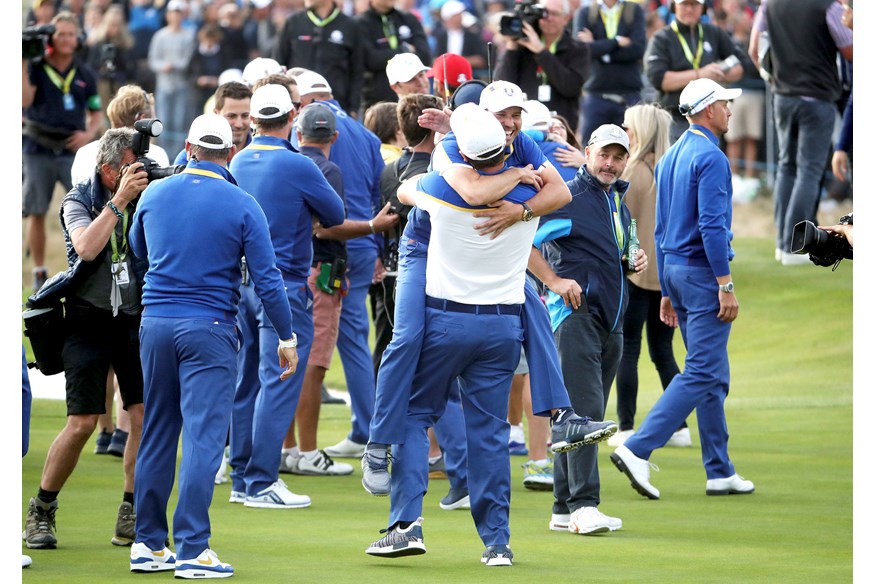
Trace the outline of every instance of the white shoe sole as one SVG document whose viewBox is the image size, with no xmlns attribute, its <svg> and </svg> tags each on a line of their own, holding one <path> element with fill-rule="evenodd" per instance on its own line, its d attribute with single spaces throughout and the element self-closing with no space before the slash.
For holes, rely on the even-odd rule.
<svg viewBox="0 0 876 584">
<path fill-rule="evenodd" d="M 659 500 L 659 491 L 655 493 L 651 491 L 637 480 L 621 457 L 617 453 L 612 453 L 609 458 L 619 471 L 626 475 L 629 480 L 631 485 L 640 495 L 653 500 Z"/>
<path fill-rule="evenodd" d="M 394 558 L 415 555 L 421 555 L 426 553 L 426 548 L 423 542 L 407 542 L 404 547 L 393 547 L 389 548 L 383 547 L 370 547 L 366 549 L 366 554 L 381 557 Z"/>
<path fill-rule="evenodd" d="M 709 496 L 737 495 L 745 495 L 754 493 L 754 487 L 750 490 L 742 491 L 743 490 L 729 489 L 707 489 L 705 493 Z"/>
<path fill-rule="evenodd" d="M 576 527 L 572 524 L 569 524 L 568 530 L 570 533 L 582 535 L 595 535 L 603 533 L 606 533 L 611 531 L 610 527 L 606 525 L 597 526 L 593 526 L 585 528 L 580 528 Z"/>
<path fill-rule="evenodd" d="M 618 431 L 619 427 L 615 424 L 604 429 L 587 434 L 583 440 L 571 443 L 564 441 L 554 443 L 550 446 L 550 450 L 554 453 L 564 453 L 573 450 L 582 446 L 596 444 L 606 440 L 612 436 Z"/>
<path fill-rule="evenodd" d="M 450 504 L 439 503 L 440 508 L 444 510 L 470 509 L 470 496 L 466 496 L 461 499 Z"/>
<path fill-rule="evenodd" d="M 175 578 L 186 579 L 208 579 L 227 578 L 233 576 L 234 572 L 219 572 L 202 569 L 188 569 L 184 570 L 175 570 Z"/>
<path fill-rule="evenodd" d="M 152 561 L 153 562 L 141 563 L 130 563 L 130 571 L 136 573 L 147 573 L 163 571 L 175 570 L 175 564 L 168 564 L 168 563 Z"/>
<path fill-rule="evenodd" d="M 279 504 L 271 502 L 264 502 L 247 500 L 243 503 L 245 507 L 265 509 L 296 509 L 309 507 L 312 502 L 308 502 L 300 504 Z"/>
</svg>

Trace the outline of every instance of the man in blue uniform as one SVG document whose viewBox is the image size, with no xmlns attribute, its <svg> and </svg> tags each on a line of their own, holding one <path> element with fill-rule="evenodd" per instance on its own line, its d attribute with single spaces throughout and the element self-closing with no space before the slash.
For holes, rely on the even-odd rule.
<svg viewBox="0 0 876 584">
<path fill-rule="evenodd" d="M 754 484 L 737 475 L 728 453 L 728 432 L 723 404 L 729 392 L 730 368 L 727 346 L 731 325 L 740 311 L 729 267 L 734 254 L 731 246 L 732 202 L 731 172 L 728 159 L 719 148 L 719 137 L 727 132 L 730 111 L 728 102 L 741 94 L 741 89 L 726 89 L 710 79 L 698 79 L 689 83 L 681 93 L 679 110 L 689 119 L 690 127 L 660 160 L 656 168 L 657 206 L 655 238 L 661 292 L 661 320 L 671 326 L 680 326 L 687 352 L 683 373 L 675 376 L 634 435 L 612 453 L 611 460 L 629 478 L 634 489 L 645 497 L 658 500 L 661 492 L 650 483 L 649 458 L 655 449 L 662 447 L 692 411 L 696 409 L 703 461 L 707 475 L 706 495 L 746 494 L 754 492 Z"/>
<path fill-rule="evenodd" d="M 368 437 L 368 426 L 373 414 L 375 394 L 374 370 L 368 340 L 370 321 L 367 310 L 367 293 L 372 281 L 378 256 L 378 238 L 373 235 L 351 239 L 347 244 L 347 258 L 349 289 L 343 301 L 337 346 L 344 369 L 352 410 L 351 431 L 341 442 L 324 450 L 328 455 L 338 457 L 361 457 Z M 339 135 L 331 150 L 330 160 L 339 166 L 343 174 L 347 219 L 355 221 L 370 221 L 380 208 L 379 179 L 384 166 L 380 153 L 380 140 L 341 108 L 333 96 L 331 86 L 321 75 L 308 70 L 296 77 L 303 108 L 316 100 L 324 104 L 334 111 Z"/>
<path fill-rule="evenodd" d="M 426 553 L 421 526 L 422 501 L 428 482 L 428 439 L 426 430 L 436 422 L 446 408 L 451 385 L 459 376 L 469 457 L 468 476 L 472 516 L 486 549 L 481 559 L 489 566 L 511 565 L 512 557 L 509 542 L 510 473 L 507 410 L 511 379 L 520 354 L 523 332 L 522 318 L 526 262 L 537 225 L 520 221 L 495 238 L 482 238 L 474 227 L 476 207 L 470 205 L 435 171 L 420 179 L 413 190 L 409 181 L 401 186 L 397 194 L 403 203 L 421 206 L 431 214 L 432 236 L 426 271 L 426 329 L 403 430 L 405 438 L 395 451 L 391 493 L 391 510 L 387 535 L 365 551 L 373 556 L 396 557 Z M 461 153 L 474 168 L 486 174 L 504 169 L 505 131 L 493 115 L 471 103 L 457 108 L 451 119 Z M 524 202 L 536 194 L 532 186 L 519 186 L 508 195 L 509 200 Z"/>
<path fill-rule="evenodd" d="M 279 336 L 278 355 L 284 381 L 294 374 L 298 361 L 289 305 L 281 273 L 277 267 L 266 217 L 256 201 L 236 185 L 226 166 L 233 153 L 231 125 L 221 116 L 206 113 L 193 121 L 187 141 L 189 163 L 183 173 L 155 182 L 145 191 L 133 220 L 130 237 L 131 249 L 140 257 L 148 257 L 149 267 L 145 281 L 140 335 L 144 380 L 144 416 L 141 446 L 135 470 L 136 540 L 131 550 L 130 567 L 135 573 L 175 569 L 176 578 L 212 578 L 233 576 L 233 568 L 219 559 L 209 546 L 210 526 L 209 509 L 229 427 L 236 378 L 238 338 L 235 322 L 241 283 L 241 257 L 246 256 L 248 271 L 267 316 Z M 167 506 L 173 486 L 179 435 L 185 429 L 179 475 L 178 498 L 173 527 L 176 555 L 164 546 L 168 535 Z"/>
<path fill-rule="evenodd" d="M 295 150 L 288 140 L 296 112 L 288 89 L 285 85 L 267 84 L 255 90 L 251 102 L 251 114 L 259 135 L 231 161 L 230 170 L 240 186 L 254 197 L 266 214 L 277 263 L 282 274 L 297 336 L 299 358 L 306 364 L 313 338 L 312 295 L 307 285 L 312 254 L 312 227 L 314 218 L 327 227 L 344 223 L 344 204 L 315 163 Z M 293 494 L 278 477 L 282 443 L 294 416 L 304 377 L 304 366 L 286 384 L 279 381 L 280 369 L 272 354 L 279 338 L 248 277 L 241 288 L 241 302 L 237 323 L 243 336 L 231 431 L 232 502 L 250 507 L 287 509 L 310 506 L 310 497 Z"/>
</svg>

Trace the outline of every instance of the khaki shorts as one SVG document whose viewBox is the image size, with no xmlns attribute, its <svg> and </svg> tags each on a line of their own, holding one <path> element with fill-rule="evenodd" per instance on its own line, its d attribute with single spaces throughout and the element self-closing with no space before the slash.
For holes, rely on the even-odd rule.
<svg viewBox="0 0 876 584">
<path fill-rule="evenodd" d="M 307 364 L 321 367 L 329 370 L 334 350 L 337 342 L 342 304 L 342 297 L 339 290 L 334 296 L 316 288 L 316 280 L 320 271 L 318 263 L 316 268 L 311 268 L 307 283 L 313 295 L 313 315 L 314 333 L 310 353 Z"/>
<path fill-rule="evenodd" d="M 732 114 L 729 121 L 729 128 L 725 136 L 725 141 L 732 142 L 748 138 L 749 139 L 760 140 L 763 135 L 765 96 L 764 92 L 755 90 L 744 90 L 738 99 L 732 100 L 731 109 Z"/>
</svg>

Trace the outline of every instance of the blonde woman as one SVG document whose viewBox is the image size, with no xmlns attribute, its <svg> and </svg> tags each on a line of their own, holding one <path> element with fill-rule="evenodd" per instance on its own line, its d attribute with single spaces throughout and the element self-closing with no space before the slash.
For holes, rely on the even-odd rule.
<svg viewBox="0 0 876 584">
<path fill-rule="evenodd" d="M 619 432 L 608 441 L 611 446 L 619 446 L 633 433 L 638 387 L 638 363 L 642 342 L 642 329 L 646 330 L 650 358 L 656 367 L 664 390 L 679 371 L 672 348 L 674 329 L 661 322 L 659 314 L 661 294 L 656 267 L 628 279 L 629 291 L 629 303 L 624 319 L 622 358 L 616 378 Z M 654 173 L 656 162 L 670 146 L 669 136 L 672 117 L 666 110 L 651 104 L 639 104 L 625 110 L 624 124 L 630 139 L 630 158 L 622 178 L 631 183 L 625 199 L 633 218 L 637 220 L 637 232 L 641 247 L 649 257 L 656 257 L 654 232 L 655 224 L 656 187 Z M 667 446 L 691 446 L 689 430 L 685 423 L 668 442 Z"/>
</svg>

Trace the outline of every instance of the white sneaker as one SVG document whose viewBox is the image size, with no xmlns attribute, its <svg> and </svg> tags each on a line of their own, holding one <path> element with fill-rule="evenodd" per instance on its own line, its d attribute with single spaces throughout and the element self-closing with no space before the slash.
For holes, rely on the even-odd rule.
<svg viewBox="0 0 876 584">
<path fill-rule="evenodd" d="M 680 447 L 682 448 L 691 447 L 692 443 L 690 432 L 689 428 L 685 427 L 673 433 L 667 442 L 665 446 L 670 447 Z"/>
<path fill-rule="evenodd" d="M 229 462 L 228 449 L 226 448 L 223 455 L 219 470 L 217 472 L 214 479 L 214 483 L 218 485 L 227 483 L 229 479 L 227 474 Z"/>
<path fill-rule="evenodd" d="M 298 495 L 291 492 L 287 487 L 282 479 L 278 479 L 276 482 L 261 491 L 254 496 L 247 496 L 244 503 L 245 507 L 260 508 L 285 509 L 310 507 L 311 503 L 311 499 L 305 495 Z"/>
<path fill-rule="evenodd" d="M 347 438 L 345 438 L 337 444 L 324 449 L 325 453 L 333 457 L 344 458 L 361 458 L 364 454 L 366 444 L 360 444 L 352 441 Z"/>
<path fill-rule="evenodd" d="M 730 478 L 714 479 L 707 480 L 706 490 L 706 494 L 712 496 L 719 495 L 742 494 L 749 494 L 754 492 L 755 487 L 752 481 L 746 480 L 738 474 L 734 474 Z"/>
<path fill-rule="evenodd" d="M 781 262 L 783 255 L 783 250 L 780 248 L 776 248 L 775 251 L 775 261 L 780 262 Z"/>
<path fill-rule="evenodd" d="M 568 531 L 570 522 L 571 516 L 570 514 L 551 514 L 551 520 L 549 524 L 549 529 L 553 531 Z"/>
<path fill-rule="evenodd" d="M 229 503 L 240 504 L 245 503 L 246 497 L 245 492 L 237 491 L 232 490 L 229 499 Z"/>
<path fill-rule="evenodd" d="M 596 507 L 589 506 L 577 509 L 571 515 L 568 527 L 568 532 L 586 535 L 590 535 L 612 531 L 616 531 L 622 527 L 622 522 L 619 518 L 609 517 L 600 512 Z"/>
<path fill-rule="evenodd" d="M 291 472 L 294 474 L 305 475 L 334 476 L 349 475 L 353 473 L 353 467 L 349 464 L 340 462 L 336 462 L 323 451 L 318 449 L 316 456 L 312 460 L 303 455 L 298 458 L 296 466 Z"/>
<path fill-rule="evenodd" d="M 615 448 L 624 444 L 625 441 L 630 437 L 635 434 L 635 430 L 627 430 L 619 431 L 612 436 L 606 441 L 607 445 Z"/>
<path fill-rule="evenodd" d="M 216 553 L 209 549 L 206 549 L 196 558 L 188 560 L 180 560 L 176 562 L 175 578 L 188 579 L 221 578 L 225 578 L 233 576 L 234 572 L 233 568 L 230 564 L 222 562 L 218 559 Z"/>
<path fill-rule="evenodd" d="M 659 499 L 659 490 L 649 483 L 650 475 L 650 469 L 659 470 L 656 466 L 644 459 L 639 458 L 628 449 L 625 445 L 621 445 L 609 456 L 613 464 L 630 479 L 631 485 L 638 493 L 650 499 Z"/>
<path fill-rule="evenodd" d="M 136 542 L 131 546 L 130 555 L 130 572 L 144 573 L 171 570 L 176 568 L 174 553 L 166 547 L 161 550 L 155 551 L 151 550 L 147 545 L 141 542 Z"/>
<path fill-rule="evenodd" d="M 293 450 L 282 449 L 281 453 L 281 457 L 279 469 L 279 473 L 285 473 L 289 474 L 294 473 L 294 469 L 297 469 L 298 461 L 301 457 L 300 453 L 297 449 Z"/>
</svg>

